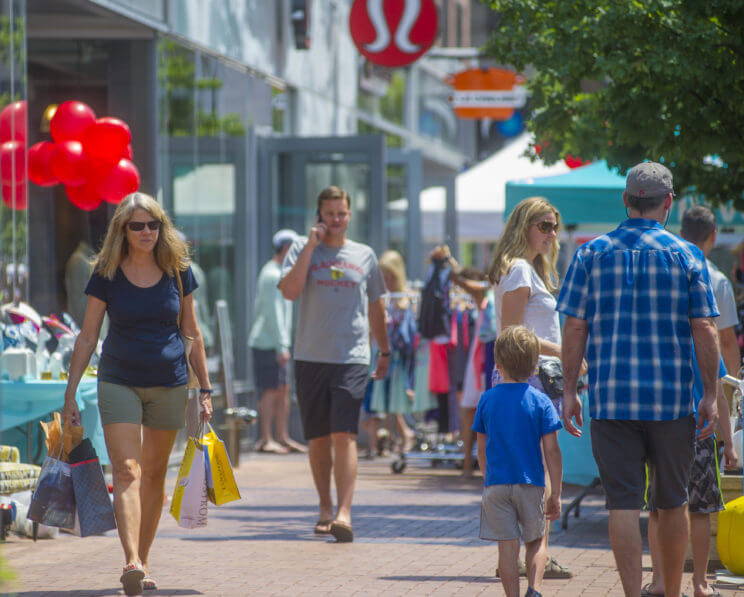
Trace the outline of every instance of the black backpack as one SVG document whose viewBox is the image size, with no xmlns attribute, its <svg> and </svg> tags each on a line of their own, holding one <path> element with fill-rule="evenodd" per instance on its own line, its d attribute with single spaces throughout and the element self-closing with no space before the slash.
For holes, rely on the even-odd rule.
<svg viewBox="0 0 744 597">
<path fill-rule="evenodd" d="M 449 335 L 450 331 L 449 320 L 451 315 L 449 300 L 450 278 L 450 269 L 446 260 L 434 260 L 429 270 L 426 282 L 422 290 L 418 326 L 421 337 L 429 339 L 442 335 Z"/>
</svg>

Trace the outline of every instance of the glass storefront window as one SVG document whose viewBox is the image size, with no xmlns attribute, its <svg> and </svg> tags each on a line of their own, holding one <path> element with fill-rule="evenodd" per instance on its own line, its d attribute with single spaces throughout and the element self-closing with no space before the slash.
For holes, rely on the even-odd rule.
<svg viewBox="0 0 744 597">
<path fill-rule="evenodd" d="M 404 104 L 406 89 L 406 79 L 405 72 L 401 70 L 390 70 L 364 60 L 360 68 L 359 79 L 359 91 L 357 95 L 357 107 L 369 113 L 379 116 L 392 123 L 402 125 L 404 113 Z"/>
<path fill-rule="evenodd" d="M 245 279 L 247 257 L 237 258 L 236 249 L 245 239 L 249 226 L 239 224 L 246 208 L 248 190 L 246 175 L 249 129 L 252 124 L 272 125 L 272 88 L 264 82 L 257 80 L 215 58 L 162 37 L 158 43 L 160 150 L 159 158 L 162 201 L 193 248 L 193 265 L 200 287 L 196 292 L 197 314 L 209 355 L 218 352 L 218 333 L 215 307 L 218 300 L 226 300 L 232 326 L 236 368 L 238 376 L 245 372 L 245 354 L 251 311 L 245 285 L 239 282 Z"/>
<path fill-rule="evenodd" d="M 28 256 L 27 213 L 28 191 L 25 162 L 28 148 L 27 110 L 26 45 L 26 26 L 25 3 L 21 0 L 0 0 L 0 94 L 0 171 L 2 200 L 0 207 L 0 297 L 3 304 L 13 300 L 28 300 Z"/>
<path fill-rule="evenodd" d="M 388 209 L 385 223 L 389 249 L 397 251 L 406 259 L 408 242 L 408 208 L 406 166 L 387 164 L 387 193 Z"/>
<path fill-rule="evenodd" d="M 448 145 L 456 147 L 458 143 L 460 123 L 456 117 L 448 99 L 452 92 L 452 88 L 440 79 L 422 70 L 420 74 L 418 95 L 419 107 L 419 116 L 418 129 L 420 134 L 435 138 Z"/>
</svg>

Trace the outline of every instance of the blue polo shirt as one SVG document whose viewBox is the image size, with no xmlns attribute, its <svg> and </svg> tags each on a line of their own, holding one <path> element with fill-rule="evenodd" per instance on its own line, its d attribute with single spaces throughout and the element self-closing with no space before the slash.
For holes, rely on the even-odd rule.
<svg viewBox="0 0 744 597">
<path fill-rule="evenodd" d="M 547 396 L 526 383 L 501 383 L 483 393 L 477 408 L 472 428 L 474 432 L 486 434 L 486 470 L 484 476 L 484 486 L 507 484 L 528 484 L 545 487 L 545 472 L 542 462 L 541 437 L 558 430 L 562 427 L 557 411 Z"/>
<path fill-rule="evenodd" d="M 135 387 L 171 387 L 186 384 L 188 379 L 183 343 L 177 324 L 179 308 L 179 292 L 176 280 L 164 273 L 159 282 L 153 286 L 144 288 L 132 284 L 118 268 L 113 280 L 107 280 L 94 271 L 84 292 L 105 302 L 110 321 L 109 332 L 103 344 L 98 373 L 98 379 L 111 383 Z M 188 296 L 198 285 L 190 268 L 180 273 L 184 296 Z"/>
<path fill-rule="evenodd" d="M 586 320 L 588 325 L 587 358 L 589 369 L 589 404 L 592 418 L 622 420 L 675 420 L 693 413 L 693 382 L 691 318 L 717 317 L 718 313 L 704 256 L 698 248 L 666 231 L 654 220 L 636 218 L 626 220 L 615 230 L 579 247 L 574 257 L 559 296 L 557 310 L 566 315 Z"/>
</svg>

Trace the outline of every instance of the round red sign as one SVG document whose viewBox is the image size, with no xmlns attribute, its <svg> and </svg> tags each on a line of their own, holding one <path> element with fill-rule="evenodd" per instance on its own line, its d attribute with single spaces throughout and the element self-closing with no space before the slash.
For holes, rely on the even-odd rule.
<svg viewBox="0 0 744 597">
<path fill-rule="evenodd" d="M 415 61 L 429 49 L 436 39 L 438 22 L 436 5 L 433 0 L 354 0 L 350 13 L 349 21 L 351 36 L 360 53 L 372 62 L 387 67 L 398 67 L 407 65 Z"/>
</svg>

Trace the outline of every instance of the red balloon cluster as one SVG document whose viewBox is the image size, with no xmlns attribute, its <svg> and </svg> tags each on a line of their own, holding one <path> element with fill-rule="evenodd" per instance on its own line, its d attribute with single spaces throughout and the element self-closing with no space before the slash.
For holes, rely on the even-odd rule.
<svg viewBox="0 0 744 597">
<path fill-rule="evenodd" d="M 127 195 L 137 190 L 140 184 L 139 172 L 132 162 L 131 133 L 128 125 L 119 119 L 108 117 L 97 118 L 90 107 L 80 101 L 66 101 L 58 107 L 50 122 L 50 132 L 54 142 L 43 141 L 32 146 L 28 152 L 28 179 L 39 186 L 52 186 L 59 183 L 63 184 L 68 198 L 76 206 L 84 210 L 95 210 L 103 200 L 116 205 Z M 2 145 L 0 149 L 0 174 L 4 171 Z M 0 113 L 0 136 L 2 132 L 2 117 Z"/>
<path fill-rule="evenodd" d="M 27 105 L 25 101 L 17 101 L 6 106 L 0 113 L 0 184 L 2 191 L 2 199 L 7 206 L 13 209 L 26 209 L 27 205 L 26 164 L 26 140 L 27 136 L 26 123 L 26 115 Z"/>
</svg>

